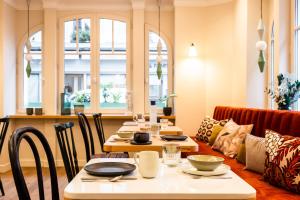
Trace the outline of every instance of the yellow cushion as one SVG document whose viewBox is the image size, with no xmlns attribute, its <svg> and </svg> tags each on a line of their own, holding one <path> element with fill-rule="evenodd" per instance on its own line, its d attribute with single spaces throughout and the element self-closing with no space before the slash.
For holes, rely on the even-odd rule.
<svg viewBox="0 0 300 200">
<path fill-rule="evenodd" d="M 224 127 L 218 124 L 215 124 L 212 129 L 211 137 L 210 137 L 209 141 L 209 145 L 213 145 L 218 135 L 223 128 Z"/>
</svg>

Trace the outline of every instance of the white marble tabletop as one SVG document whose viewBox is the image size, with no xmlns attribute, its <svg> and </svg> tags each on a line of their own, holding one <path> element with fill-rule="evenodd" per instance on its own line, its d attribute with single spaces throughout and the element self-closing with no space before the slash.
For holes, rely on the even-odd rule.
<svg viewBox="0 0 300 200">
<path fill-rule="evenodd" d="M 230 179 L 212 179 L 204 177 L 199 179 L 194 179 L 192 175 L 186 174 L 181 171 L 179 167 L 169 167 L 161 163 L 159 174 L 156 178 L 150 179 L 142 178 L 138 172 L 138 168 L 136 173 L 137 179 L 135 180 L 121 180 L 117 182 L 110 182 L 106 180 L 102 180 L 94 182 L 82 182 L 81 177 L 88 176 L 83 168 L 79 173 L 67 186 L 64 191 L 64 197 L 66 200 L 85 199 L 154 199 L 251 199 L 251 200 L 256 198 L 256 190 L 233 172 L 231 171 L 222 176 L 226 176 L 233 177 Z M 88 164 L 96 162 L 119 161 L 123 162 L 134 163 L 133 159 L 105 159 L 92 159 Z M 182 162 L 187 162 L 184 158 Z"/>
</svg>

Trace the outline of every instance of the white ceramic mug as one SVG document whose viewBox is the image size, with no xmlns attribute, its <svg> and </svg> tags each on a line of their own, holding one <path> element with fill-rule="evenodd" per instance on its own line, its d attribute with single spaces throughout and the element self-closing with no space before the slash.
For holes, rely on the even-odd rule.
<svg viewBox="0 0 300 200">
<path fill-rule="evenodd" d="M 139 169 L 140 174 L 145 178 L 154 178 L 158 174 L 159 168 L 159 153 L 155 151 L 143 151 L 139 153 L 137 153 L 134 155 L 134 159 Z"/>
</svg>

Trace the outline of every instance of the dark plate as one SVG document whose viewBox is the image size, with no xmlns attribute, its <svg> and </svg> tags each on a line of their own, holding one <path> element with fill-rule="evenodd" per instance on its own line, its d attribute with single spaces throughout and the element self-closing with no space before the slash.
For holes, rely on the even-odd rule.
<svg viewBox="0 0 300 200">
<path fill-rule="evenodd" d="M 187 136 L 183 136 L 173 135 L 165 135 L 160 137 L 164 140 L 170 141 L 174 140 L 183 141 L 187 139 Z"/>
<path fill-rule="evenodd" d="M 148 145 L 152 144 L 152 141 L 149 141 L 145 143 L 138 143 L 133 140 L 131 140 L 131 144 L 136 145 Z"/>
<path fill-rule="evenodd" d="M 135 170 L 136 168 L 136 166 L 132 164 L 120 162 L 104 162 L 100 163 L 96 163 L 85 166 L 84 168 L 88 174 L 98 176 L 114 176 L 125 175 L 129 174 Z"/>
</svg>

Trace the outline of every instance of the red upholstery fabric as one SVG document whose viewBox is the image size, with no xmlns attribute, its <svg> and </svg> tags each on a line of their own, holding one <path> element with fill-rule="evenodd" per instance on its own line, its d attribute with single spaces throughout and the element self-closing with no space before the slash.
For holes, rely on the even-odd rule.
<svg viewBox="0 0 300 200">
<path fill-rule="evenodd" d="M 202 142 L 197 141 L 196 138 L 192 138 L 198 143 L 199 147 L 199 152 L 193 154 L 199 154 L 199 153 L 203 154 L 214 155 L 219 156 L 225 158 L 225 164 L 229 165 L 231 168 L 233 172 L 234 172 L 243 179 L 254 188 L 255 188 L 257 193 L 256 198 L 258 200 L 298 200 L 300 199 L 300 195 L 295 193 L 290 192 L 281 188 L 278 188 L 269 184 L 269 183 L 264 181 L 262 175 L 248 170 L 244 170 L 244 165 L 239 163 L 234 159 L 229 158 L 218 152 L 212 150 L 210 146 Z M 190 156 L 192 153 L 189 153 Z"/>
<path fill-rule="evenodd" d="M 270 129 L 280 133 L 284 135 L 290 135 L 300 137 L 300 112 L 289 111 L 267 110 L 262 109 L 240 108 L 217 106 L 214 111 L 213 119 L 220 120 L 228 119 L 232 118 L 235 122 L 241 125 L 254 124 L 254 126 L 251 134 L 262 137 L 264 137 L 266 129 Z M 197 142 L 199 146 L 199 152 L 191 153 L 183 153 L 182 156 L 184 157 L 188 155 L 197 154 L 206 154 L 220 156 L 225 158 L 225 163 L 229 165 L 234 172 L 242 178 L 249 184 L 256 189 L 257 193 L 257 200 L 286 200 L 284 199 L 293 200 L 300 200 L 300 195 L 290 192 L 280 188 L 275 187 L 264 181 L 262 175 L 244 169 L 244 165 L 239 163 L 234 159 L 229 158 L 218 152 L 212 150 L 210 146 L 202 142 L 197 141 L 196 138 L 192 138 Z"/>
<path fill-rule="evenodd" d="M 292 111 L 265 110 L 263 109 L 239 108 L 218 106 L 214 109 L 214 114 L 213 118 L 217 120 L 229 119 L 231 118 L 237 123 L 241 125 L 250 124 L 254 124 L 253 131 L 252 129 L 252 134 L 257 136 L 264 137 L 265 129 L 270 129 L 280 133 L 284 135 L 289 135 L 296 136 L 300 137 L 300 112 Z"/>
</svg>

